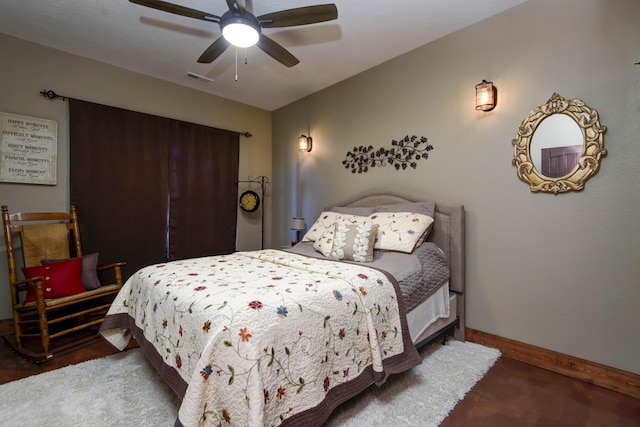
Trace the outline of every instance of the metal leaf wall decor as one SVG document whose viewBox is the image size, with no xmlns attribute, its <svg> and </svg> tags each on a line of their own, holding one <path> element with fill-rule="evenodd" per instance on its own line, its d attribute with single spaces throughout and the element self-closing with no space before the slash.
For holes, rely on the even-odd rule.
<svg viewBox="0 0 640 427">
<path fill-rule="evenodd" d="M 416 169 L 419 159 L 428 159 L 429 153 L 434 147 L 427 143 L 427 138 L 423 136 L 420 137 L 414 136 L 406 136 L 400 140 L 392 140 L 390 149 L 382 147 L 374 151 L 373 145 L 354 147 L 351 151 L 346 154 L 346 158 L 342 162 L 346 169 L 351 169 L 352 174 L 359 173 L 368 172 L 369 168 L 379 167 L 383 167 L 388 164 L 394 166 L 396 170 L 405 170 L 409 167 Z"/>
</svg>

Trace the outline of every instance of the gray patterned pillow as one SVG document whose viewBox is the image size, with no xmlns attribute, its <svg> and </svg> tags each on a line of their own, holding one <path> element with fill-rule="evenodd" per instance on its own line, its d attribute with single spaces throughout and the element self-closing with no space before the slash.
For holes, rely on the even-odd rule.
<svg viewBox="0 0 640 427">
<path fill-rule="evenodd" d="M 336 223 L 334 226 L 333 246 L 330 253 L 330 258 L 339 260 L 343 259 L 361 262 L 373 262 L 374 245 L 377 233 L 378 226 L 370 222 L 363 222 L 359 224 Z"/>
</svg>

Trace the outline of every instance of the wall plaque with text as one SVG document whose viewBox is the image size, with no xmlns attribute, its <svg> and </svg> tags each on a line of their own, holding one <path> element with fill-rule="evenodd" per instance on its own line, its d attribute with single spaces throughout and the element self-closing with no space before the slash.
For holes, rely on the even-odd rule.
<svg viewBox="0 0 640 427">
<path fill-rule="evenodd" d="M 57 122 L 48 120 L 6 113 L 0 113 L 0 182 L 53 185 L 57 185 Z"/>
</svg>

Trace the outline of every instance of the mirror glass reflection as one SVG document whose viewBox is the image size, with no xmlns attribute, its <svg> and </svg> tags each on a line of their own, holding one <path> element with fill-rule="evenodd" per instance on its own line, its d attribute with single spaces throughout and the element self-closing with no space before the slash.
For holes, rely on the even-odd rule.
<svg viewBox="0 0 640 427">
<path fill-rule="evenodd" d="M 541 175 L 550 178 L 559 178 L 570 174 L 576 166 L 584 148 L 584 136 L 580 127 L 574 119 L 564 114 L 551 114 L 540 122 L 531 141 L 530 151 L 532 163 Z"/>
</svg>

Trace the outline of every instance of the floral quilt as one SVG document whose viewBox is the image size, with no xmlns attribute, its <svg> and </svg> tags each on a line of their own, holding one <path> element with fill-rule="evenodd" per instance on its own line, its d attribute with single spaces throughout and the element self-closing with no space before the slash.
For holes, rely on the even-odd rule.
<svg viewBox="0 0 640 427">
<path fill-rule="evenodd" d="M 321 425 L 337 405 L 374 383 L 382 384 L 388 375 L 406 370 L 421 362 L 408 335 L 403 304 L 395 282 L 383 272 L 360 265 L 306 257 L 273 249 L 177 261 L 144 267 L 129 279 L 112 305 L 100 333 L 121 349 L 131 331 L 152 362 L 183 400 L 176 424 L 187 426 L 221 425 L 228 426 Z"/>
</svg>

